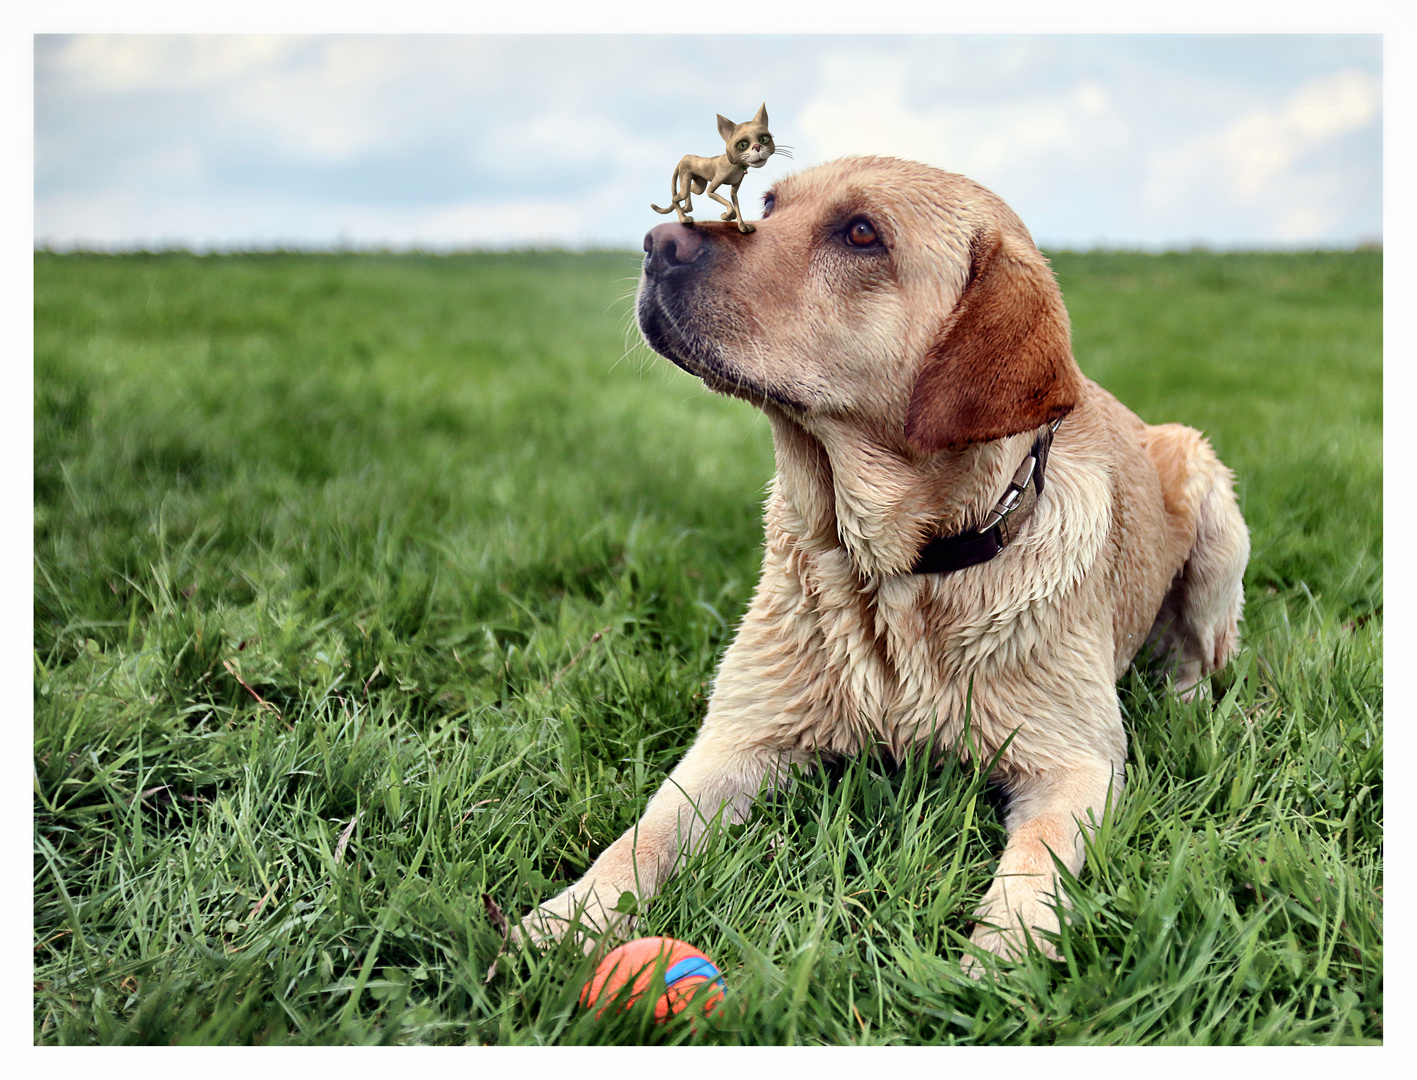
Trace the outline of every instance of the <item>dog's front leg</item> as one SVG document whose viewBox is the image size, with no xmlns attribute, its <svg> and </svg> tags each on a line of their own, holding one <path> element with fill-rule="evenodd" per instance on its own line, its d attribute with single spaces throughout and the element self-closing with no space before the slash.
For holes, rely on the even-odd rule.
<svg viewBox="0 0 1417 1080">
<path fill-rule="evenodd" d="M 614 910 L 624 892 L 632 893 L 640 904 L 651 898 L 701 839 L 709 824 L 725 813 L 734 824 L 744 821 L 753 799 L 764 783 L 774 784 L 784 778 L 791 762 L 805 762 L 805 756 L 759 745 L 742 745 L 741 727 L 733 723 L 714 724 L 710 716 L 695 743 L 649 803 L 641 820 L 607 848 L 579 881 L 526 916 L 521 922 L 521 934 L 540 945 L 560 938 L 578 921 L 581 928 L 602 933 L 618 929 L 626 917 Z M 588 952 L 595 941 L 585 941 Z"/>
<path fill-rule="evenodd" d="M 973 944 L 1001 956 L 1018 957 L 1026 953 L 1026 937 L 1031 937 L 1044 955 L 1057 960 L 1055 945 L 1031 930 L 1059 931 L 1057 904 L 1067 904 L 1058 883 L 1054 857 L 1075 876 L 1084 863 L 1083 832 L 1101 820 L 1110 792 L 1114 798 L 1120 794 L 1123 778 L 1121 761 L 1086 758 L 1025 778 L 1011 777 L 1008 785 L 1011 801 L 1006 823 L 1010 836 L 994 879 L 976 913 L 977 924 L 971 938 Z M 973 975 L 980 974 L 974 956 L 966 956 L 963 967 Z"/>
</svg>

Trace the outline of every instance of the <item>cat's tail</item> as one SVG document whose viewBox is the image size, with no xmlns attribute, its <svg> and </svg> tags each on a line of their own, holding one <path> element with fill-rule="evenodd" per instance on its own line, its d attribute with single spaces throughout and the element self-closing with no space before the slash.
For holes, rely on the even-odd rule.
<svg viewBox="0 0 1417 1080">
<path fill-rule="evenodd" d="M 677 209 L 676 204 L 680 196 L 677 194 L 679 182 L 679 169 L 683 162 L 681 161 L 675 168 L 671 175 L 671 193 L 672 197 L 670 206 L 667 208 L 662 208 L 654 204 L 650 204 L 653 211 L 662 215 L 668 214 Z"/>
</svg>

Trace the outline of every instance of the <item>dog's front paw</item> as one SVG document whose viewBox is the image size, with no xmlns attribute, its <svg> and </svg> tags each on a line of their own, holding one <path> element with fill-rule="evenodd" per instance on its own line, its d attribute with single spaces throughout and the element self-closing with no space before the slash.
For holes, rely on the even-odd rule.
<svg viewBox="0 0 1417 1080">
<path fill-rule="evenodd" d="M 511 942 L 517 945 L 529 945 L 542 949 L 551 947 L 563 937 L 571 928 L 571 923 L 563 916 L 543 906 L 533 910 L 511 927 L 508 935 Z"/>
<path fill-rule="evenodd" d="M 547 948 L 569 935 L 589 955 L 603 941 L 626 934 L 634 926 L 632 917 L 603 906 L 594 890 L 578 894 L 573 887 L 545 902 L 522 918 L 518 924 L 511 928 L 510 937 L 516 943 L 527 943 L 540 948 Z"/>
<path fill-rule="evenodd" d="M 1027 941 L 1031 938 L 1041 954 L 1051 960 L 1060 959 L 1054 943 L 1037 930 L 1057 935 L 1060 928 L 1056 895 L 1050 888 L 1034 884 L 1025 878 L 1015 877 L 1006 884 L 997 879 L 976 911 L 976 925 L 970 940 L 975 947 L 1006 959 L 1020 959 L 1028 953 Z M 983 966 L 975 955 L 967 954 L 960 964 L 972 978 L 979 978 L 984 972 Z"/>
</svg>

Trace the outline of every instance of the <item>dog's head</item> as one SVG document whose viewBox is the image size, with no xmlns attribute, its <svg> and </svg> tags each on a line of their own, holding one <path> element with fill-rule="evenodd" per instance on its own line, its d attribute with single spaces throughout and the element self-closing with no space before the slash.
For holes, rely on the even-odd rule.
<svg viewBox="0 0 1417 1080">
<path fill-rule="evenodd" d="M 661 224 L 647 235 L 637 306 L 640 327 L 651 347 L 716 390 L 782 410 L 808 427 L 817 416 L 845 417 L 871 427 L 879 439 L 918 456 L 1029 431 L 1066 414 L 1079 402 L 1083 378 L 1072 357 L 1068 319 L 1053 275 L 1022 223 L 996 195 L 963 177 L 900 159 L 856 158 L 842 160 L 781 180 L 765 198 L 763 219 L 753 234 L 740 234 L 734 226 Z"/>
</svg>

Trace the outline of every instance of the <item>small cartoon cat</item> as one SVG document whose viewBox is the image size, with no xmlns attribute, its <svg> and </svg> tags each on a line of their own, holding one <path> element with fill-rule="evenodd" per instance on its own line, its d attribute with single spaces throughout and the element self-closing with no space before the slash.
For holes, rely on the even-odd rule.
<svg viewBox="0 0 1417 1080">
<path fill-rule="evenodd" d="M 651 209 L 660 214 L 676 212 L 681 223 L 692 224 L 694 219 L 687 214 L 692 210 L 691 194 L 706 194 L 729 209 L 720 218 L 725 221 L 737 221 L 739 231 L 747 234 L 756 228 L 742 220 L 738 204 L 738 188 L 748 168 L 760 168 L 776 150 L 769 128 L 765 102 L 752 120 L 736 125 L 722 115 L 717 116 L 718 130 L 726 145 L 726 153 L 714 158 L 685 155 L 678 164 L 672 176 L 672 199 L 669 207 L 663 208 L 651 203 Z M 715 192 L 724 183 L 730 187 L 731 203 Z"/>
</svg>

